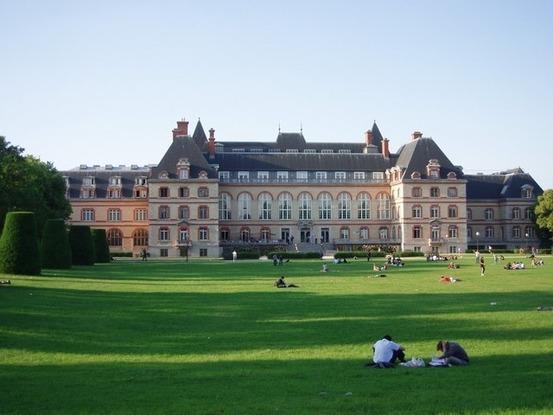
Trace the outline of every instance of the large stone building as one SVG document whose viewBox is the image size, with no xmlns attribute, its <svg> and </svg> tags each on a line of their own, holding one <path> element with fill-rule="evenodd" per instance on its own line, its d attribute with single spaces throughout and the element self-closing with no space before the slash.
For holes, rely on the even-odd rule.
<svg viewBox="0 0 553 415">
<path fill-rule="evenodd" d="M 224 246 L 253 245 L 283 245 L 308 249 L 315 248 L 347 250 L 368 246 L 391 246 L 398 250 L 451 253 L 479 246 L 510 249 L 539 244 L 532 222 L 532 207 L 542 190 L 529 174 L 517 169 L 486 175 L 467 175 L 444 154 L 433 139 L 414 131 L 410 140 L 394 153 L 390 152 L 388 139 L 384 138 L 375 123 L 359 142 L 307 142 L 302 133 L 279 133 L 275 142 L 216 141 L 213 128 L 207 137 L 200 121 L 190 136 L 187 121 L 178 122 L 168 149 L 159 164 L 147 166 L 85 166 L 63 172 L 67 182 L 67 195 L 73 207 L 71 223 L 106 229 L 111 250 L 138 253 L 146 248 L 153 257 L 200 256 L 219 257 Z"/>
</svg>

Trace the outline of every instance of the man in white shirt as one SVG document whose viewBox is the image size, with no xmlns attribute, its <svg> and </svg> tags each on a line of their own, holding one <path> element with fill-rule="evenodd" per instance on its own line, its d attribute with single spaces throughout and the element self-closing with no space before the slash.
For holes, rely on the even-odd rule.
<svg viewBox="0 0 553 415">
<path fill-rule="evenodd" d="M 380 340 L 376 342 L 373 346 L 373 362 L 378 365 L 383 365 L 387 367 L 393 366 L 394 362 L 397 360 L 404 362 L 405 360 L 404 348 L 400 345 L 392 341 L 391 336 L 387 335 Z"/>
</svg>

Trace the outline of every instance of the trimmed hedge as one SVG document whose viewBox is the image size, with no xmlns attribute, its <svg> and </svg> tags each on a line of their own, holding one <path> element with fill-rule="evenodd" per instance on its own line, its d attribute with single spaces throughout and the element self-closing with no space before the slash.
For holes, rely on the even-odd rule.
<svg viewBox="0 0 553 415">
<path fill-rule="evenodd" d="M 342 259 L 346 258 L 348 259 L 356 257 L 362 259 L 360 258 L 365 259 L 367 258 L 367 252 L 363 251 L 343 251 L 335 253 L 334 258 L 338 259 Z M 385 257 L 388 253 L 382 251 L 378 252 L 379 251 L 371 251 L 370 254 L 371 254 L 371 258 Z"/>
<path fill-rule="evenodd" d="M 320 253 L 314 252 L 271 252 L 267 254 L 268 257 L 271 261 L 274 255 L 280 256 L 284 259 L 321 259 L 322 255 Z"/>
<path fill-rule="evenodd" d="M 0 241 L 0 273 L 13 274 L 36 275 L 40 275 L 41 269 L 40 251 L 39 246 L 34 212 L 9 212 L 6 217 L 2 234 Z"/>
<path fill-rule="evenodd" d="M 72 261 L 73 265 L 93 265 L 95 257 L 92 236 L 89 226 L 77 225 L 71 225 L 69 233 L 69 237 L 72 253 Z"/>
<path fill-rule="evenodd" d="M 46 222 L 41 243 L 42 268 L 69 269 L 72 265 L 72 260 L 71 247 L 69 243 L 67 228 L 63 219 L 51 219 Z"/>
<path fill-rule="evenodd" d="M 91 229 L 94 248 L 94 263 L 110 263 L 111 258 L 108 245 L 106 232 L 105 229 Z M 131 258 L 133 253 L 130 253 Z"/>
<path fill-rule="evenodd" d="M 111 252 L 111 257 L 127 257 L 131 258 L 133 257 L 133 253 L 131 252 L 113 252 L 112 254 Z"/>
</svg>

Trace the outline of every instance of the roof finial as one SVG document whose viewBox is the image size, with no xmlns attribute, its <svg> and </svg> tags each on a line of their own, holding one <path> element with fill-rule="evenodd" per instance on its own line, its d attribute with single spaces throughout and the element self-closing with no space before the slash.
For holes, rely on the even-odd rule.
<svg viewBox="0 0 553 415">
<path fill-rule="evenodd" d="M 278 124 L 278 132 L 280 135 L 281 130 L 280 121 Z"/>
<path fill-rule="evenodd" d="M 300 122 L 300 133 L 304 134 L 303 133 L 303 125 L 301 120 Z"/>
</svg>

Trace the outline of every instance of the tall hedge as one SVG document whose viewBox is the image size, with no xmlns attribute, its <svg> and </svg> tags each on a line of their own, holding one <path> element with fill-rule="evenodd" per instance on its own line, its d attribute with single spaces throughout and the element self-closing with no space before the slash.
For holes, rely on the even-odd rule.
<svg viewBox="0 0 553 415">
<path fill-rule="evenodd" d="M 0 238 L 0 273 L 13 274 L 36 275 L 40 275 L 41 271 L 41 266 L 40 253 L 34 212 L 9 212 L 6 216 L 5 222 L 2 234 Z"/>
<path fill-rule="evenodd" d="M 92 235 L 94 244 L 95 258 L 95 263 L 109 263 L 111 258 L 107 241 L 107 237 L 105 229 L 92 229 Z"/>
<path fill-rule="evenodd" d="M 71 268 L 72 262 L 71 247 L 69 243 L 69 239 L 67 229 L 63 219 L 51 219 L 46 222 L 43 232 L 43 235 L 41 243 L 41 249 L 42 267 L 47 268 L 66 269 Z"/>
<path fill-rule="evenodd" d="M 69 233 L 69 237 L 72 254 L 72 261 L 73 265 L 93 265 L 95 257 L 94 248 L 91 231 L 89 226 L 75 225 L 71 225 Z"/>
</svg>

